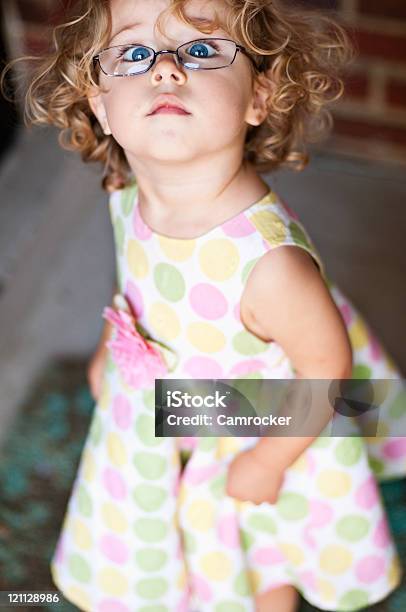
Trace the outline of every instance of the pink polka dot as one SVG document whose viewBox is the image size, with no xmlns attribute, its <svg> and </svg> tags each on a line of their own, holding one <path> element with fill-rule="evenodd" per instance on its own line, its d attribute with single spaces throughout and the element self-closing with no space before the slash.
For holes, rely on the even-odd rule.
<svg viewBox="0 0 406 612">
<path fill-rule="evenodd" d="M 193 378 L 223 378 L 223 370 L 221 365 L 217 361 L 212 358 L 206 357 L 191 357 L 184 365 L 184 371 L 188 374 Z"/>
<path fill-rule="evenodd" d="M 317 545 L 313 533 L 314 526 L 313 528 L 311 525 L 307 525 L 303 530 L 302 535 L 306 545 L 313 549 L 315 549 Z"/>
<path fill-rule="evenodd" d="M 113 409 L 114 420 L 117 426 L 121 429 L 127 429 L 130 427 L 132 420 L 132 408 L 131 404 L 128 399 L 124 395 L 118 394 L 120 395 L 115 396 L 113 403 Z"/>
<path fill-rule="evenodd" d="M 190 606 L 190 597 L 188 593 L 182 595 L 181 599 L 178 604 L 176 608 L 176 612 L 189 612 Z"/>
<path fill-rule="evenodd" d="M 110 599 L 106 599 L 101 601 L 97 607 L 97 612 L 130 612 L 130 608 L 120 602 L 121 601 Z"/>
<path fill-rule="evenodd" d="M 217 527 L 218 537 L 226 546 L 231 548 L 235 548 L 239 546 L 239 527 L 237 519 L 234 514 L 229 514 L 221 518 Z"/>
<path fill-rule="evenodd" d="M 206 602 L 210 601 L 213 595 L 209 584 L 204 578 L 196 574 L 192 574 L 191 579 L 192 586 L 194 591 L 195 591 L 199 598 Z"/>
<path fill-rule="evenodd" d="M 371 583 L 375 581 L 381 577 L 384 572 L 385 568 L 385 562 L 383 558 L 371 555 L 365 557 L 358 562 L 356 566 L 356 574 L 359 580 L 364 583 Z"/>
<path fill-rule="evenodd" d="M 131 308 L 136 319 L 140 318 L 142 316 L 144 309 L 143 298 L 141 293 L 138 287 L 132 281 L 128 281 L 126 287 L 125 294 L 127 299 L 130 304 Z"/>
<path fill-rule="evenodd" d="M 304 585 L 310 589 L 316 590 L 316 578 L 314 572 L 313 572 L 309 570 L 299 573 L 299 578 Z"/>
<path fill-rule="evenodd" d="M 190 468 L 190 463 L 187 463 L 185 469 L 183 476 L 184 480 L 189 484 L 198 484 L 204 481 L 209 479 L 213 476 L 218 473 L 221 468 L 221 464 L 215 464 L 207 466 Z"/>
<path fill-rule="evenodd" d="M 351 323 L 352 319 L 352 314 L 351 307 L 346 303 L 342 303 L 339 308 L 343 317 L 345 323 L 348 327 Z"/>
<path fill-rule="evenodd" d="M 383 517 L 379 522 L 374 532 L 373 541 L 375 545 L 381 548 L 385 548 L 390 542 L 390 534 L 388 525 L 386 517 Z"/>
<path fill-rule="evenodd" d="M 140 215 L 138 201 L 134 209 L 133 220 L 133 226 L 134 232 L 137 238 L 141 240 L 147 240 L 151 238 L 152 234 L 151 230 L 144 222 Z"/>
<path fill-rule="evenodd" d="M 228 306 L 227 301 L 222 292 L 215 287 L 207 283 L 200 283 L 192 287 L 189 294 L 189 299 L 193 309 L 199 315 L 210 320 L 214 320 L 222 317 L 226 314 Z"/>
<path fill-rule="evenodd" d="M 103 471 L 103 482 L 106 489 L 112 498 L 119 500 L 124 499 L 127 495 L 127 487 L 122 477 L 119 472 L 109 467 Z"/>
<path fill-rule="evenodd" d="M 253 556 L 254 561 L 261 565 L 273 565 L 281 563 L 286 559 L 281 552 L 281 551 L 276 548 L 270 547 L 263 547 L 265 548 L 260 548 L 256 550 Z"/>
<path fill-rule="evenodd" d="M 383 452 L 386 457 L 392 459 L 398 459 L 406 456 L 406 438 L 398 438 L 390 441 L 386 443 L 383 447 Z"/>
<path fill-rule="evenodd" d="M 266 367 L 266 363 L 264 361 L 256 359 L 249 359 L 251 360 L 246 360 L 239 362 L 233 366 L 229 373 L 229 377 L 239 376 L 262 370 Z"/>
<path fill-rule="evenodd" d="M 251 234 L 255 232 L 256 230 L 255 226 L 245 217 L 244 212 L 241 212 L 240 214 L 223 224 L 222 229 L 224 233 L 228 236 L 236 238 L 243 237 Z"/>
<path fill-rule="evenodd" d="M 196 448 L 198 442 L 198 438 L 196 437 L 183 437 L 179 439 L 180 447 L 187 450 L 192 450 Z"/>
<path fill-rule="evenodd" d="M 379 499 L 379 494 L 376 483 L 375 478 L 371 475 L 358 489 L 355 494 L 355 499 L 358 505 L 365 509 L 369 509 L 377 503 Z"/>
<path fill-rule="evenodd" d="M 235 319 L 239 322 L 241 322 L 240 311 L 240 301 L 234 306 L 233 311 L 233 315 Z"/>
<path fill-rule="evenodd" d="M 126 544 L 121 540 L 115 536 L 111 535 L 106 535 L 101 538 L 100 544 L 100 548 L 104 555 L 111 561 L 118 564 L 122 564 L 126 563 L 129 557 L 129 550 Z"/>
<path fill-rule="evenodd" d="M 313 527 L 323 527 L 329 523 L 332 519 L 334 513 L 332 507 L 326 503 L 318 500 L 310 500 L 310 525 Z"/>
<path fill-rule="evenodd" d="M 370 345 L 369 345 L 371 357 L 373 361 L 379 361 L 382 355 L 382 352 L 380 344 L 376 337 L 371 333 L 369 335 L 369 339 Z"/>
</svg>

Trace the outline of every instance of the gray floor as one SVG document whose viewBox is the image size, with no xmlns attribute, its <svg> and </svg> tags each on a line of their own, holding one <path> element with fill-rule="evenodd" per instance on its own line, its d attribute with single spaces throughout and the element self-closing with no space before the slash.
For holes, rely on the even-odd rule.
<svg viewBox="0 0 406 612">
<path fill-rule="evenodd" d="M 32 382 L 47 362 L 55 356 L 90 356 L 97 342 L 103 321 L 101 317 L 103 306 L 110 302 L 115 270 L 113 243 L 106 196 L 99 188 L 100 178 L 95 168 L 87 167 L 72 154 L 59 150 L 54 130 L 36 130 L 22 133 L 16 145 L 0 165 L 0 327 L 0 442 L 5 437 L 15 415 Z M 300 174 L 285 171 L 264 177 L 299 215 L 323 257 L 328 274 L 362 312 L 402 369 L 406 373 L 406 352 L 404 328 L 405 299 L 406 295 L 404 240 L 406 209 L 406 179 L 405 166 L 386 165 L 330 155 L 319 150 L 308 168 Z"/>
</svg>

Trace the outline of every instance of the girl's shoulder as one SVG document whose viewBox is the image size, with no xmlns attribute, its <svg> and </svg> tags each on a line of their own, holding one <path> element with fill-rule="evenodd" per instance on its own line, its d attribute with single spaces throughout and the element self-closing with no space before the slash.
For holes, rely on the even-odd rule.
<svg viewBox="0 0 406 612">
<path fill-rule="evenodd" d="M 328 283 L 325 267 L 320 255 L 311 237 L 298 216 L 271 187 L 269 193 L 261 200 L 253 206 L 246 210 L 245 216 L 249 223 L 253 225 L 262 239 L 263 245 L 266 252 L 281 246 L 294 246 L 299 247 L 307 251 L 313 258 L 318 267 L 323 279 Z"/>
</svg>

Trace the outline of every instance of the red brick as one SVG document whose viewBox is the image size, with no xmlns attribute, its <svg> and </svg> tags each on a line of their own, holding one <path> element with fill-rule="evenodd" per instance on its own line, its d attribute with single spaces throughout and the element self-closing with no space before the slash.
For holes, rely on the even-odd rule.
<svg viewBox="0 0 406 612">
<path fill-rule="evenodd" d="M 406 107 L 406 81 L 403 81 L 395 79 L 390 79 L 387 84 L 386 93 L 386 98 L 389 103 L 393 105 Z"/>
<path fill-rule="evenodd" d="M 366 74 L 357 73 L 349 75 L 345 78 L 345 97 L 358 98 L 365 98 L 368 96 L 369 84 L 369 80 Z"/>
<path fill-rule="evenodd" d="M 356 138 L 380 140 L 404 146 L 406 146 L 406 126 L 390 126 L 383 124 L 371 122 L 363 120 L 342 118 L 343 117 L 335 117 L 334 121 L 335 125 L 334 130 L 336 134 L 350 136 Z"/>
<path fill-rule="evenodd" d="M 404 0 L 359 0 L 359 11 L 367 15 L 375 16 L 394 19 L 406 19 L 406 4 Z"/>
<path fill-rule="evenodd" d="M 384 33 L 372 32 L 365 29 L 360 29 L 349 32 L 353 39 L 361 55 L 363 55 L 400 62 L 406 62 L 406 31 L 404 36 L 398 35 L 392 35 Z"/>
</svg>

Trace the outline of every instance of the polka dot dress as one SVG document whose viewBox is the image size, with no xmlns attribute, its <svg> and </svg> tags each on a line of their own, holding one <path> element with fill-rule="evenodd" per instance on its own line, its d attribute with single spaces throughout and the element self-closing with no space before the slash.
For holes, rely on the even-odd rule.
<svg viewBox="0 0 406 612">
<path fill-rule="evenodd" d="M 311 604 L 326 610 L 357 610 L 385 598 L 399 583 L 401 570 L 375 479 L 405 475 L 406 439 L 391 437 L 405 413 L 405 393 L 392 397 L 385 405 L 387 420 L 380 423 L 381 438 L 345 437 L 320 437 L 287 469 L 277 504 L 240 502 L 224 494 L 227 466 L 237 453 L 255 444 L 257 438 L 154 438 L 154 388 L 135 388 L 125 383 L 110 353 L 105 366 L 102 391 L 97 403 L 51 567 L 55 584 L 78 609 L 97 612 L 253 612 L 255 595 L 284 584 L 293 584 Z M 119 286 L 139 322 L 154 340 L 164 343 L 179 357 L 176 369 L 167 375 L 173 378 L 294 378 L 294 369 L 279 344 L 264 342 L 246 330 L 239 317 L 240 298 L 255 263 L 270 249 L 283 245 L 302 247 L 312 255 L 344 319 L 353 346 L 355 378 L 401 378 L 399 371 L 361 315 L 326 275 L 323 264 L 300 220 L 272 191 L 239 214 L 196 239 L 175 239 L 153 232 L 140 217 L 136 184 L 111 195 L 110 210 L 115 237 Z"/>
</svg>

